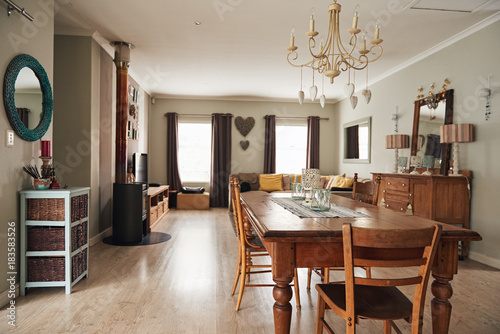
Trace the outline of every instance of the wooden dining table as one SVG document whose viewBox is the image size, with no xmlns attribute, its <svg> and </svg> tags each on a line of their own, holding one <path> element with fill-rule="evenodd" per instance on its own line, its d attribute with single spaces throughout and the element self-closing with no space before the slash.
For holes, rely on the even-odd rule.
<svg viewBox="0 0 500 334">
<path fill-rule="evenodd" d="M 276 284 L 273 290 L 274 304 L 273 308 L 275 333 L 290 333 L 292 310 L 290 302 L 292 295 L 291 283 L 293 279 L 295 268 L 328 267 L 343 267 L 342 223 L 350 223 L 354 226 L 386 229 L 404 229 L 409 231 L 436 223 L 437 222 L 416 216 L 408 215 L 380 207 L 367 204 L 336 195 L 332 195 L 332 202 L 343 207 L 369 215 L 371 217 L 355 218 L 301 218 L 273 201 L 272 196 L 290 196 L 290 194 L 271 194 L 253 191 L 240 194 L 245 217 L 265 246 L 271 256 L 273 280 Z M 450 301 L 453 291 L 450 282 L 458 271 L 458 249 L 459 241 L 478 241 L 482 239 L 477 232 L 447 224 L 442 222 L 443 228 L 439 246 L 432 269 L 433 282 L 431 288 L 433 296 L 431 303 L 433 333 L 448 333 L 452 307 Z"/>
</svg>

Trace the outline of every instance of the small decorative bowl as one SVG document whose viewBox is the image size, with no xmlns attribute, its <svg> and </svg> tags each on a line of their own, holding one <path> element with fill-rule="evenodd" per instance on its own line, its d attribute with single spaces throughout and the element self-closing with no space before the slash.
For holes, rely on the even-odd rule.
<svg viewBox="0 0 500 334">
<path fill-rule="evenodd" d="M 35 190 L 44 190 L 49 189 L 51 182 L 51 180 L 49 179 L 33 179 L 33 185 Z"/>
</svg>

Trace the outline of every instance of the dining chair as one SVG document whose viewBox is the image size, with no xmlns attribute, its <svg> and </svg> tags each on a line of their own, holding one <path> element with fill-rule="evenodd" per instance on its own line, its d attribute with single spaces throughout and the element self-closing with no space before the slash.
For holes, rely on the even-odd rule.
<svg viewBox="0 0 500 334">
<path fill-rule="evenodd" d="M 376 205 L 378 197 L 378 183 L 371 181 L 363 182 L 359 182 L 357 173 L 354 174 L 353 189 L 353 194 L 352 199 L 358 201 L 370 204 Z"/>
<path fill-rule="evenodd" d="M 358 174 L 354 172 L 353 188 L 353 192 L 352 199 L 358 201 L 370 204 L 376 205 L 377 201 L 378 188 L 376 183 L 371 181 L 365 182 L 358 182 Z M 340 267 L 331 267 L 329 268 L 308 268 L 307 290 L 310 290 L 311 282 L 311 277 L 313 272 L 319 275 L 323 283 L 330 283 L 330 271 L 341 271 L 344 269 Z M 366 277 L 371 277 L 371 270 L 369 267 L 365 267 L 366 273 Z"/>
<path fill-rule="evenodd" d="M 236 311 L 238 311 L 241 303 L 245 287 L 274 287 L 276 284 L 250 284 L 250 276 L 255 274 L 270 273 L 272 269 L 262 270 L 265 268 L 271 268 L 271 264 L 253 264 L 252 259 L 254 257 L 270 256 L 268 252 L 258 237 L 253 237 L 244 223 L 243 213 L 240 196 L 240 188 L 238 180 L 235 178 L 230 180 L 232 201 L 236 227 L 238 238 L 238 260 L 237 269 L 231 295 L 234 295 L 239 281 L 239 290 L 236 307 Z M 297 269 L 294 270 L 294 289 L 296 301 L 296 306 L 299 311 L 301 307 L 299 289 L 297 274 Z"/>
<path fill-rule="evenodd" d="M 352 334 L 356 332 L 356 327 L 360 319 L 374 319 L 383 321 L 384 334 L 390 334 L 393 327 L 400 334 L 400 330 L 392 320 L 404 319 L 411 323 L 411 334 L 421 333 L 425 298 L 430 272 L 442 229 L 441 225 L 435 224 L 428 227 L 409 231 L 397 229 L 380 229 L 357 227 L 347 223 L 342 225 L 344 262 L 345 270 L 345 284 L 319 284 L 315 286 L 318 292 L 318 306 L 316 326 L 316 334 L 322 334 L 325 328 L 330 334 L 334 332 L 326 322 L 324 317 L 327 306 L 346 321 L 346 333 Z M 367 278 L 354 276 L 354 266 L 367 266 L 373 268 L 387 268 L 387 270 L 377 270 L 377 277 Z M 411 301 L 397 286 L 413 286 L 416 287 Z M 404 272 L 400 271 L 394 272 L 394 268 L 407 268 Z"/>
</svg>

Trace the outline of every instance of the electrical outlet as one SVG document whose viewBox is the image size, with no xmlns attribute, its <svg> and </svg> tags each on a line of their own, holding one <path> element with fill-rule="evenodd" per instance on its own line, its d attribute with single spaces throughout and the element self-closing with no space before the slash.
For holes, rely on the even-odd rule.
<svg viewBox="0 0 500 334">
<path fill-rule="evenodd" d="M 14 131 L 12 130 L 7 130 L 6 133 L 6 147 L 13 147 L 14 145 Z"/>
</svg>

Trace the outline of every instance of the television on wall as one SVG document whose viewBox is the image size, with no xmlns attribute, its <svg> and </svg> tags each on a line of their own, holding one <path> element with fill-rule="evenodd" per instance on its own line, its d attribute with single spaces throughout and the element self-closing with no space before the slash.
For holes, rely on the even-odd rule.
<svg viewBox="0 0 500 334">
<path fill-rule="evenodd" d="M 136 182 L 140 182 L 143 183 L 148 184 L 148 167 L 147 154 L 143 153 L 134 153 L 133 156 L 133 171 L 135 178 Z"/>
</svg>

